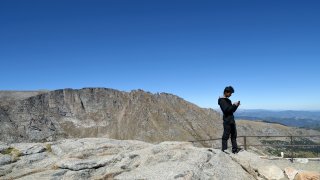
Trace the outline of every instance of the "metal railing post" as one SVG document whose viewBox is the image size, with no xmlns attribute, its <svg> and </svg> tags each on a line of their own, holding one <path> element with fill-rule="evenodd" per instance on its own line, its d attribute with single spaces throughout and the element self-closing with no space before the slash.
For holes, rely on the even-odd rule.
<svg viewBox="0 0 320 180">
<path fill-rule="evenodd" d="M 243 136 L 244 140 L 244 150 L 248 150 L 247 149 L 246 136 Z"/>
<path fill-rule="evenodd" d="M 293 164 L 293 147 L 292 149 L 293 145 L 292 147 L 293 143 L 293 136 L 290 136 L 290 142 L 291 146 L 290 151 L 291 149 L 291 161 Z"/>
</svg>

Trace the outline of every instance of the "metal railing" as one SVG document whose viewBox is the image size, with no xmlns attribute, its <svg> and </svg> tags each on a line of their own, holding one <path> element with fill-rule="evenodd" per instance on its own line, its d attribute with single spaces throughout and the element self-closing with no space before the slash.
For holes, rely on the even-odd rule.
<svg viewBox="0 0 320 180">
<path fill-rule="evenodd" d="M 237 136 L 237 140 L 239 138 L 243 138 L 243 144 L 237 145 L 239 146 L 243 146 L 246 151 L 249 146 L 258 146 L 277 147 L 319 147 L 319 152 L 320 150 L 320 144 L 294 144 L 294 138 L 299 138 L 308 137 L 310 138 L 315 137 L 319 137 L 320 139 L 320 135 L 303 135 L 297 136 L 299 135 L 283 136 L 278 136 L 274 135 L 268 136 L 260 135 L 262 136 Z M 273 144 L 248 144 L 247 142 L 247 138 L 273 138 L 272 137 L 277 138 L 275 137 L 290 138 L 290 144 L 277 144 L 279 145 Z M 213 141 L 222 140 L 222 138 L 217 138 L 213 139 L 196 140 L 188 141 L 194 143 L 196 142 L 200 142 Z M 291 162 L 293 162 L 294 154 L 293 156 L 293 151 L 291 148 L 291 152 L 290 156 Z M 212 144 L 212 148 L 214 148 L 213 143 Z M 218 148 L 222 148 L 220 147 L 215 147 Z"/>
</svg>

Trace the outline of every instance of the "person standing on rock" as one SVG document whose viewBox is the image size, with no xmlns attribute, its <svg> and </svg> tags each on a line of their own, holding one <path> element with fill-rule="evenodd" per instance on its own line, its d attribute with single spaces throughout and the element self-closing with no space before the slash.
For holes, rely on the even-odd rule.
<svg viewBox="0 0 320 180">
<path fill-rule="evenodd" d="M 218 99 L 218 103 L 223 113 L 223 127 L 224 129 L 222 139 L 222 150 L 224 153 L 227 148 L 227 144 L 229 138 L 231 134 L 232 152 L 233 153 L 238 153 L 241 149 L 242 148 L 238 148 L 236 139 L 237 137 L 236 123 L 235 122 L 233 113 L 236 111 L 240 104 L 240 101 L 236 101 L 238 102 L 232 104 L 230 99 L 229 98 L 234 92 L 234 90 L 232 86 L 227 86 L 224 90 L 224 95 Z"/>
</svg>

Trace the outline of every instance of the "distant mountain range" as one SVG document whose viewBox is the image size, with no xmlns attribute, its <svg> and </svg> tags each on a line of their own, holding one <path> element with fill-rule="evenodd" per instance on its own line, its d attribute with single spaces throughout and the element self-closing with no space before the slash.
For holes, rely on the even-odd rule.
<svg viewBox="0 0 320 180">
<path fill-rule="evenodd" d="M 282 111 L 268 110 L 256 109 L 248 110 L 250 109 L 244 110 L 239 109 L 235 114 L 236 119 L 257 120 L 261 120 L 261 121 L 277 123 L 289 126 L 309 128 L 318 129 L 320 128 L 320 111 L 300 111 L 288 110 Z"/>
</svg>

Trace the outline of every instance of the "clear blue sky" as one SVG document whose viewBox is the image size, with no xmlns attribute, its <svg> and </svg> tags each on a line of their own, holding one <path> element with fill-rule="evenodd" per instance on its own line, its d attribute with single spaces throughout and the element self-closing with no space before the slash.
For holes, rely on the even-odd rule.
<svg viewBox="0 0 320 180">
<path fill-rule="evenodd" d="M 187 0 L 89 0 L 85 1 L 51 0 L 0 0 L 0 90 L 26 90 L 95 87 L 107 87 L 127 91 L 134 89 L 141 89 L 152 92 L 166 92 L 175 94 L 202 107 L 218 108 L 217 99 L 227 85 L 233 85 L 236 91 L 231 100 L 241 100 L 242 104 L 241 108 L 280 109 L 304 109 L 320 110 L 320 72 L 320 1 L 316 0 L 303 1 L 285 0 L 220 1 L 210 0 L 191 1 Z"/>
</svg>

